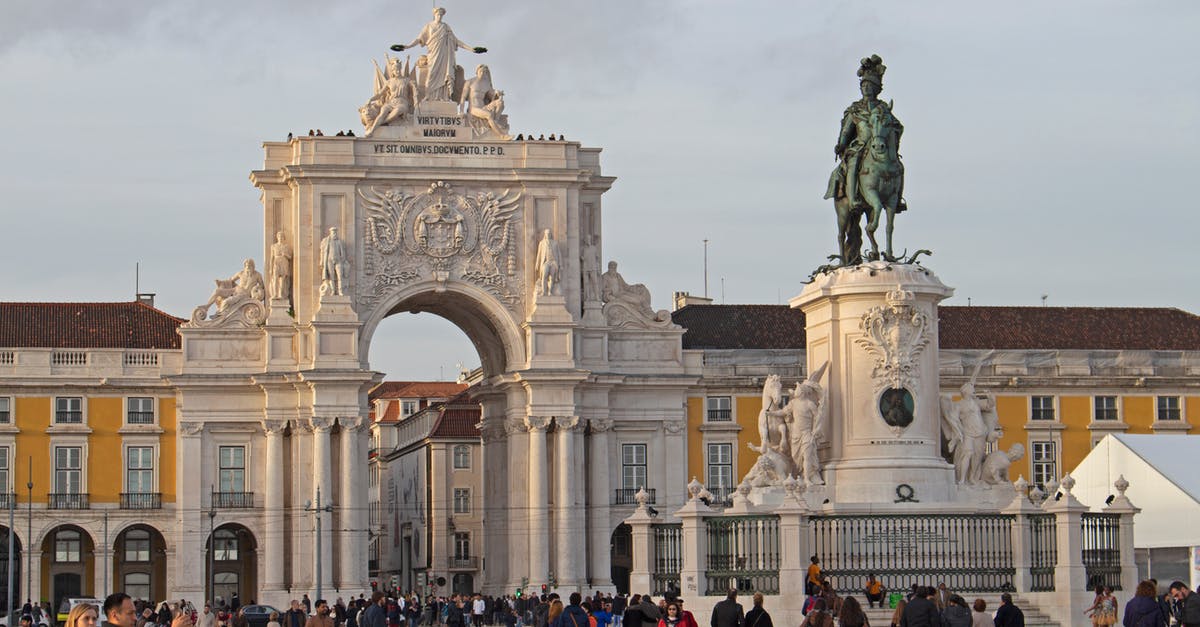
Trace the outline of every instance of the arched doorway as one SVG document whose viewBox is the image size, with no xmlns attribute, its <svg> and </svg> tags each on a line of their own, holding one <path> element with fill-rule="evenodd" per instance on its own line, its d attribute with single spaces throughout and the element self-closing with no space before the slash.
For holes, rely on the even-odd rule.
<svg viewBox="0 0 1200 627">
<path fill-rule="evenodd" d="M 61 608 L 65 598 L 96 595 L 94 578 L 95 566 L 95 547 L 92 537 L 83 529 L 75 525 L 66 524 L 53 528 L 46 535 L 42 544 L 42 590 L 50 591 L 47 595 L 52 602 L 52 608 Z"/>
<path fill-rule="evenodd" d="M 244 526 L 236 523 L 227 523 L 215 528 L 206 545 L 206 570 L 209 587 L 204 593 L 218 605 L 223 602 L 228 604 L 235 591 L 241 600 L 258 599 L 257 566 L 257 542 L 251 531 Z"/>
<path fill-rule="evenodd" d="M 165 541 L 162 535 L 157 529 L 145 524 L 136 524 L 122 531 L 118 536 L 114 545 L 113 564 L 113 581 L 117 587 L 136 600 L 144 600 L 152 602 L 166 598 L 166 578 Z"/>
<path fill-rule="evenodd" d="M 453 575 L 452 584 L 452 593 L 462 595 L 470 595 L 475 592 L 473 575 L 469 573 L 457 573 Z"/>
<path fill-rule="evenodd" d="M 613 583 L 619 594 L 630 594 L 630 574 L 632 566 L 632 530 L 628 524 L 622 523 L 613 532 L 611 538 L 611 575 Z"/>
<path fill-rule="evenodd" d="M 9 551 L 9 528 L 5 526 L 0 526 L 0 604 L 5 604 L 8 597 L 8 577 L 10 560 Z M 21 594 L 22 572 L 22 547 L 20 539 L 14 534 L 12 539 L 14 544 L 14 548 L 11 560 L 13 576 L 13 593 L 14 609 L 19 608 L 23 602 L 23 598 Z"/>
</svg>

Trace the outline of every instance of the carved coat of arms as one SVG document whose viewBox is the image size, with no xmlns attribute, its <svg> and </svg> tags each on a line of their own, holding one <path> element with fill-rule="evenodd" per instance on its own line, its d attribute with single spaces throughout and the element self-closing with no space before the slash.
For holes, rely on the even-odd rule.
<svg viewBox="0 0 1200 627">
<path fill-rule="evenodd" d="M 897 288 L 886 294 L 886 305 L 877 306 L 865 313 L 860 322 L 860 329 L 864 335 L 856 340 L 857 344 L 866 350 L 874 360 L 872 376 L 876 393 L 885 388 L 898 389 L 916 389 L 920 378 L 919 358 L 930 341 L 928 316 L 912 306 L 914 298 L 914 293 Z"/>
</svg>

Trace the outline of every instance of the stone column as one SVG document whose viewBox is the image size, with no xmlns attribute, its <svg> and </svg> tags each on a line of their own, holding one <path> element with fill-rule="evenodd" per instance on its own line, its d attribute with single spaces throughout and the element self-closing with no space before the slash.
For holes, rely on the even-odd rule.
<svg viewBox="0 0 1200 627">
<path fill-rule="evenodd" d="M 263 544 L 261 554 L 264 560 L 264 580 L 261 586 L 263 590 L 277 591 L 284 588 L 284 541 L 285 527 L 284 523 L 285 499 L 283 433 L 287 423 L 283 420 L 263 420 L 261 424 L 265 435 L 266 443 Z"/>
<path fill-rule="evenodd" d="M 1032 543 L 1032 536 L 1031 525 L 1029 516 L 1040 511 L 1029 499 L 1026 492 L 1028 485 L 1022 476 L 1014 484 L 1015 494 L 1012 503 L 1003 509 L 1001 513 L 1015 516 L 1011 532 L 1012 536 L 1011 542 L 1015 574 L 1013 583 L 1016 593 L 1021 594 L 1029 593 L 1033 582 L 1030 574 Z"/>
<path fill-rule="evenodd" d="M 368 482 L 359 476 L 368 466 L 361 447 L 365 424 L 363 417 L 339 417 L 341 454 L 340 485 L 339 503 L 341 510 L 342 531 L 338 548 L 340 556 L 338 580 L 339 592 L 364 592 L 367 585 L 367 559 L 366 550 L 368 539 L 366 517 Z"/>
<path fill-rule="evenodd" d="M 632 560 L 630 572 L 630 591 L 653 591 L 654 559 L 653 537 L 651 531 L 652 524 L 657 520 L 651 515 L 647 506 L 639 505 L 633 514 L 623 521 L 631 526 L 631 546 Z"/>
<path fill-rule="evenodd" d="M 319 506 L 320 510 L 311 514 L 321 518 L 321 550 L 319 556 L 314 552 L 314 559 L 319 561 L 321 568 L 320 580 L 323 591 L 333 589 L 332 531 L 333 521 L 331 513 L 324 510 L 333 502 L 331 446 L 330 432 L 334 423 L 334 418 L 315 417 L 310 419 L 310 424 L 313 431 L 313 462 L 314 466 L 313 507 Z M 316 560 L 313 569 L 315 587 L 316 579 Z M 316 501 L 318 493 L 320 497 L 320 503 Z M 314 551 L 316 538 L 313 537 Z"/>
<path fill-rule="evenodd" d="M 556 494 L 555 501 L 556 575 L 559 587 L 570 589 L 581 584 L 581 562 L 579 554 L 586 545 L 580 542 L 583 531 L 575 514 L 579 509 L 578 502 L 580 492 L 576 490 L 575 473 L 576 462 L 575 451 L 576 433 L 582 429 L 583 424 L 579 416 L 560 416 L 555 419 L 557 431 L 556 464 Z"/>
<path fill-rule="evenodd" d="M 779 517 L 780 556 L 778 609 L 793 616 L 801 612 L 805 597 L 806 570 L 811 552 L 810 527 L 805 508 L 794 496 L 790 495 L 784 497 L 783 504 L 775 510 Z"/>
<path fill-rule="evenodd" d="M 1120 584 L 1124 593 L 1129 594 L 1136 589 L 1138 582 L 1138 574 L 1134 548 L 1133 517 L 1142 510 L 1134 506 L 1125 494 L 1130 484 L 1121 474 L 1113 484 L 1118 494 L 1109 505 L 1104 508 L 1104 513 L 1120 515 L 1119 532 L 1120 560 L 1121 569 Z"/>
<path fill-rule="evenodd" d="M 610 483 L 609 437 L 614 422 L 610 419 L 600 419 L 594 418 L 589 421 L 591 433 L 589 437 L 588 465 L 590 488 L 588 525 L 590 576 L 592 589 L 611 587 L 610 512 L 610 501 L 612 494 Z"/>
<path fill-rule="evenodd" d="M 681 544 L 682 562 L 680 572 L 680 582 L 681 595 L 684 599 L 701 597 L 707 594 L 705 578 L 706 560 L 706 540 L 705 517 L 713 513 L 710 508 L 702 504 L 698 498 L 692 497 L 674 514 L 682 520 Z M 690 483 L 689 490 L 693 489 Z"/>
<path fill-rule="evenodd" d="M 213 506 L 202 495 L 210 494 L 216 477 L 213 458 L 207 459 L 203 452 L 203 438 L 204 422 L 181 420 L 179 424 L 179 441 L 176 457 L 176 526 L 176 586 L 172 595 L 184 598 L 205 599 L 208 592 L 206 581 L 207 554 L 205 546 L 209 533 L 208 511 Z M 40 588 L 40 560 L 36 560 L 33 571 L 35 587 Z"/>
<path fill-rule="evenodd" d="M 550 536 L 548 504 L 548 472 L 546 435 L 552 418 L 547 416 L 527 416 L 525 422 L 529 435 L 529 470 L 528 474 L 529 532 L 528 536 L 530 584 L 536 587 L 549 581 L 549 548 Z"/>
<path fill-rule="evenodd" d="M 507 518 L 507 544 L 506 548 L 507 578 L 506 589 L 513 590 L 521 586 L 522 578 L 531 578 L 533 573 L 532 565 L 529 560 L 530 552 L 530 541 L 529 520 L 527 516 L 519 515 L 520 509 L 529 504 L 528 488 L 529 448 L 528 429 L 523 418 L 505 418 L 504 425 L 506 436 L 508 487 L 507 494 L 503 495 L 509 508 L 519 514 Z"/>
<path fill-rule="evenodd" d="M 1086 572 L 1082 560 L 1082 540 L 1081 517 L 1089 508 L 1080 502 L 1069 492 L 1076 482 L 1066 473 L 1061 482 L 1061 498 L 1057 499 L 1052 494 L 1047 500 L 1043 510 L 1056 515 L 1057 562 L 1055 568 L 1055 597 L 1061 600 L 1061 606 L 1054 608 L 1062 612 L 1054 618 L 1063 622 L 1069 622 L 1080 615 L 1093 601 L 1093 594 L 1086 590 Z"/>
</svg>

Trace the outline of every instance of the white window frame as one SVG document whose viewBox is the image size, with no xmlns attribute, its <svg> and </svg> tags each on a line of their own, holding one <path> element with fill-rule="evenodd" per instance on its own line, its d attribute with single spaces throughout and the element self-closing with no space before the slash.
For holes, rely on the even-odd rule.
<svg viewBox="0 0 1200 627">
<path fill-rule="evenodd" d="M 732 395 L 714 395 L 705 397 L 705 409 L 704 422 L 729 423 L 736 421 L 732 411 L 734 404 Z M 724 418 L 712 419 L 712 412 L 720 412 L 722 411 L 727 412 L 728 418 Z M 723 403 L 727 407 L 720 407 Z"/>
<path fill-rule="evenodd" d="M 464 444 L 452 445 L 451 451 L 452 455 L 452 466 L 454 470 L 470 470 L 472 462 L 472 453 L 470 445 Z M 460 464 L 460 459 L 459 455 L 460 451 L 465 451 L 465 461 Z"/>
<path fill-rule="evenodd" d="M 1030 410 L 1030 422 L 1046 423 L 1058 421 L 1058 408 L 1057 397 L 1053 395 L 1031 395 L 1029 404 Z M 1050 418 L 1040 418 L 1036 417 L 1039 410 L 1046 410 L 1046 407 L 1041 407 L 1035 406 L 1041 404 L 1040 402 L 1035 404 L 1035 399 L 1049 399 L 1049 406 Z"/>
<path fill-rule="evenodd" d="M 11 495 L 13 492 L 11 485 L 12 479 L 12 469 L 13 447 L 8 445 L 0 446 L 0 454 L 3 458 L 0 464 L 0 492 Z"/>
<path fill-rule="evenodd" d="M 127 443 L 123 448 L 124 470 L 122 480 L 122 484 L 126 493 L 158 493 L 159 479 L 158 475 L 159 463 L 159 452 L 157 444 L 133 443 Z M 151 489 L 146 491 L 130 489 L 129 480 L 129 472 L 136 469 L 131 467 L 132 458 L 130 449 L 150 449 L 150 459 L 151 465 L 149 469 L 151 480 Z M 143 471 L 148 469 L 140 468 L 135 470 Z"/>
<path fill-rule="evenodd" d="M 153 396 L 131 397 L 125 397 L 124 426 L 143 427 L 157 425 L 159 421 L 158 404 L 158 398 Z M 148 399 L 149 405 L 150 421 L 133 423 L 129 421 L 130 414 L 132 410 L 132 405 L 134 401 L 142 401 Z"/>
<path fill-rule="evenodd" d="M 644 443 L 621 443 L 621 486 L 623 490 L 637 490 L 643 487 L 649 488 L 647 484 L 649 479 L 648 470 L 648 445 Z M 633 481 L 629 481 L 630 477 L 626 472 L 626 468 L 641 468 L 641 482 L 634 476 Z M 631 461 L 627 461 L 627 451 L 635 452 Z M 641 451 L 641 462 L 638 464 L 636 451 Z M 639 485 L 629 485 L 635 482 Z M 634 475 L 638 474 L 635 470 Z"/>
<path fill-rule="evenodd" d="M 1050 481 L 1058 479 L 1059 443 L 1053 439 L 1046 440 L 1031 440 L 1030 445 L 1030 458 L 1032 482 L 1035 485 L 1044 485 Z M 1043 448 L 1049 447 L 1050 454 L 1047 460 L 1043 451 L 1039 456 L 1039 448 Z M 1044 476 L 1045 466 L 1050 466 L 1050 473 Z M 1039 467 L 1043 467 L 1043 472 L 1039 472 Z"/>
<path fill-rule="evenodd" d="M 223 494 L 230 493 L 243 493 L 247 492 L 246 486 L 250 484 L 249 470 L 250 464 L 249 445 L 244 443 L 216 443 L 216 469 L 217 473 L 216 482 L 216 492 Z M 241 489 L 236 490 L 232 489 L 225 491 L 222 480 L 222 472 L 227 469 L 222 466 L 221 451 L 226 448 L 238 448 L 242 449 L 242 466 L 240 467 L 242 475 Z M 228 470 L 237 470 L 237 467 L 231 466 Z"/>
<path fill-rule="evenodd" d="M 88 425 L 87 414 L 87 397 L 83 396 L 55 396 L 52 409 L 51 426 L 65 426 Z M 59 422 L 59 400 L 79 400 L 79 404 L 80 422 Z M 73 410 L 67 409 L 68 414 Z"/>
<path fill-rule="evenodd" d="M 11 396 L 0 396 L 0 425 L 13 425 L 15 418 L 15 399 Z"/>
<path fill-rule="evenodd" d="M 453 535 L 453 555 L 455 560 L 466 560 L 471 558 L 471 532 L 456 531 Z M 466 553 L 460 551 L 460 540 L 465 540 Z"/>
<path fill-rule="evenodd" d="M 71 563 L 82 563 L 84 560 L 84 553 L 83 548 L 84 544 L 83 533 L 76 529 L 71 528 L 65 529 L 59 529 L 53 532 L 52 540 L 53 552 L 51 559 L 52 563 L 58 564 Z M 75 533 L 78 546 L 76 555 L 77 559 L 71 560 L 72 559 L 59 560 L 59 534 L 66 532 Z M 66 556 L 70 557 L 72 554 L 68 551 Z"/>
<path fill-rule="evenodd" d="M 710 489 L 717 488 L 725 490 L 729 490 L 736 486 L 734 475 L 736 461 L 735 454 L 735 446 L 730 442 L 707 442 L 705 446 L 705 469 L 706 487 Z M 713 470 L 717 468 L 728 468 L 728 481 L 723 481 L 714 480 Z M 729 456 L 725 461 L 721 460 L 722 455 L 721 450 Z M 714 463 L 713 456 L 714 451 L 718 451 L 718 459 Z"/>
<path fill-rule="evenodd" d="M 123 533 L 122 544 L 123 544 L 122 559 L 127 563 L 151 563 L 153 555 L 153 535 L 149 530 L 139 527 L 135 527 L 127 530 Z M 136 559 L 139 555 L 135 555 L 135 559 L 129 558 L 130 550 L 130 539 L 129 534 L 136 532 L 146 534 L 145 559 Z"/>
<path fill-rule="evenodd" d="M 73 443 L 71 444 L 52 444 L 52 457 L 51 461 L 52 479 L 52 493 L 59 494 L 88 494 L 86 479 L 87 475 L 86 471 L 87 465 L 86 445 Z M 59 452 L 63 449 L 79 449 L 78 468 L 60 468 L 58 464 L 59 460 Z M 76 491 L 65 490 L 60 487 L 59 478 L 59 472 L 70 472 L 75 471 L 79 473 L 78 487 Z"/>
<path fill-rule="evenodd" d="M 467 487 L 455 487 L 452 492 L 453 496 L 452 501 L 453 514 L 471 514 L 471 488 Z"/>
<path fill-rule="evenodd" d="M 1184 414 L 1183 398 L 1179 395 L 1155 395 L 1155 420 L 1163 422 L 1179 423 L 1183 422 Z M 1164 417 L 1163 413 L 1162 400 L 1175 400 L 1175 408 L 1166 408 L 1166 412 L 1176 412 L 1176 417 Z"/>
<path fill-rule="evenodd" d="M 403 419 L 408 417 L 420 411 L 420 403 L 419 399 L 400 399 L 400 418 Z M 411 411 L 406 411 L 407 406 L 411 403 Z"/>
<path fill-rule="evenodd" d="M 1092 422 L 1113 423 L 1121 421 L 1121 402 L 1119 396 L 1111 395 L 1094 395 L 1092 398 Z M 1102 409 L 1106 411 L 1110 408 L 1100 408 L 1101 399 L 1113 399 L 1113 405 L 1111 409 L 1114 418 L 1100 418 L 1099 415 Z"/>
</svg>

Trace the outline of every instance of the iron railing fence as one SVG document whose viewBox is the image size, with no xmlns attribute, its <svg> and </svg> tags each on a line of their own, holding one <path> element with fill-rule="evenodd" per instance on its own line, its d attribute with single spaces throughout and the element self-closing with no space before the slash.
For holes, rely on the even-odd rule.
<svg viewBox="0 0 1200 627">
<path fill-rule="evenodd" d="M 1087 590 L 1092 591 L 1098 586 L 1108 586 L 1115 590 L 1120 590 L 1121 569 L 1120 556 L 1120 514 L 1083 513 L 1081 522 L 1082 540 L 1082 559 L 1085 569 L 1087 584 Z"/>
<path fill-rule="evenodd" d="M 680 589 L 680 573 L 682 565 L 682 523 L 675 524 L 656 524 L 651 527 L 653 538 L 654 553 L 653 558 L 654 569 L 652 577 L 653 596 L 665 596 L 671 592 L 678 593 Z"/>
<path fill-rule="evenodd" d="M 1012 553 L 1012 534 L 1013 516 L 1001 514 L 914 514 L 910 515 L 849 515 L 815 516 L 811 518 L 814 552 L 819 560 L 823 574 L 839 594 L 858 594 L 869 575 L 875 574 L 888 590 L 908 589 L 914 582 L 930 586 L 942 581 L 952 590 L 967 592 L 1000 592 L 1014 590 L 1015 569 Z"/>
<path fill-rule="evenodd" d="M 1057 562 L 1057 537 L 1056 514 L 1034 514 L 1029 516 L 1031 537 L 1030 574 L 1031 576 L 1031 592 L 1042 592 L 1055 591 L 1055 566 Z"/>
<path fill-rule="evenodd" d="M 774 515 L 752 516 L 719 516 L 706 519 L 707 560 L 705 576 L 706 580 L 705 595 L 722 595 L 733 589 L 743 592 L 761 592 L 765 594 L 777 594 L 779 590 L 780 551 L 779 518 Z"/>
</svg>

